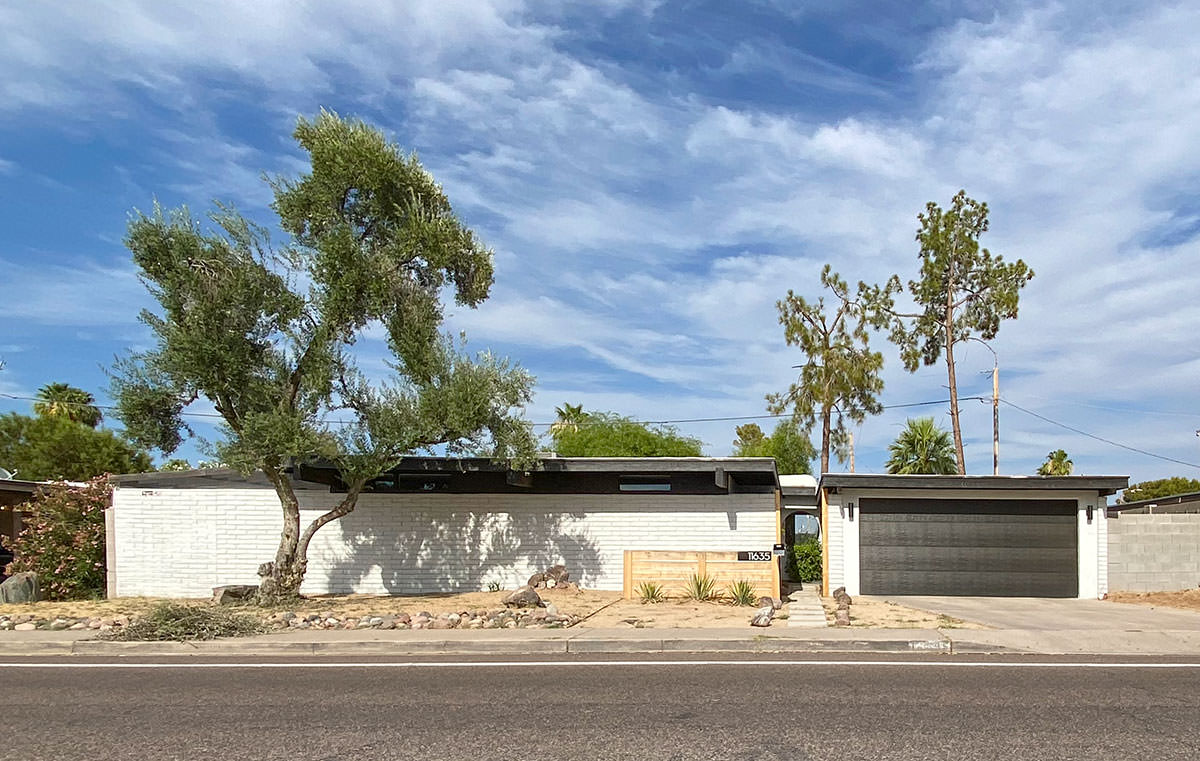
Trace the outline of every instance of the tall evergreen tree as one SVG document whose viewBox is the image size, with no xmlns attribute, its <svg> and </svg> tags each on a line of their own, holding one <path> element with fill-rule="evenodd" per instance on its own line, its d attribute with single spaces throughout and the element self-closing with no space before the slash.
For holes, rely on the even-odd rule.
<svg viewBox="0 0 1200 761">
<path fill-rule="evenodd" d="M 966 474 L 958 400 L 955 346 L 969 340 L 991 341 L 997 334 L 1002 320 L 1018 316 L 1019 292 L 1035 274 L 1020 258 L 1011 264 L 979 245 L 979 238 L 989 227 L 987 204 L 971 199 L 961 189 L 953 198 L 949 209 L 944 210 L 934 202 L 927 203 L 926 212 L 918 215 L 920 226 L 915 238 L 920 245 L 920 277 L 906 284 L 918 311 L 910 312 L 897 310 L 893 297 L 903 290 L 899 277 L 894 275 L 882 287 L 859 284 L 860 295 L 871 310 L 876 326 L 891 326 L 890 339 L 899 346 L 906 370 L 913 373 L 922 365 L 934 365 L 944 356 L 947 370 L 952 429 L 958 473 Z"/>
</svg>

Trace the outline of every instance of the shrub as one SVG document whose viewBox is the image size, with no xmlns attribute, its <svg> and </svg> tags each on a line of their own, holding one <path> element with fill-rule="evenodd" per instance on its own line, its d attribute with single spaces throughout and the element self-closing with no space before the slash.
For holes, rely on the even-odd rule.
<svg viewBox="0 0 1200 761">
<path fill-rule="evenodd" d="M 642 603 L 656 603 L 665 601 L 665 594 L 662 585 L 657 584 L 650 582 L 642 582 L 637 586 L 636 591 Z"/>
<path fill-rule="evenodd" d="M 755 604 L 757 597 L 755 588 L 753 584 L 747 580 L 742 579 L 733 582 L 728 589 L 729 595 L 735 605 L 748 606 Z"/>
<path fill-rule="evenodd" d="M 788 556 L 788 572 L 794 578 L 802 582 L 812 582 L 819 581 L 822 576 L 822 552 L 820 542 L 815 538 L 808 538 L 793 545 Z"/>
<path fill-rule="evenodd" d="M 699 601 L 706 601 L 714 599 L 717 595 L 716 587 L 716 583 L 712 576 L 692 574 L 685 585 L 685 594 L 687 598 Z"/>
<path fill-rule="evenodd" d="M 110 631 L 105 635 L 108 639 L 128 641 L 175 641 L 210 640 L 220 637 L 239 637 L 263 633 L 267 629 L 257 616 L 236 612 L 219 606 L 170 603 L 160 603 L 151 608 L 146 614 L 132 621 L 128 626 Z"/>
<path fill-rule="evenodd" d="M 104 511 L 110 503 L 112 488 L 106 477 L 99 477 L 82 486 L 72 486 L 65 483 L 53 484 L 40 488 L 30 503 L 22 509 L 26 511 L 21 532 L 16 539 L 5 544 L 15 554 L 5 573 L 32 572 L 38 574 L 40 587 L 45 598 L 51 600 L 84 599 L 104 596 L 106 583 Z"/>
</svg>

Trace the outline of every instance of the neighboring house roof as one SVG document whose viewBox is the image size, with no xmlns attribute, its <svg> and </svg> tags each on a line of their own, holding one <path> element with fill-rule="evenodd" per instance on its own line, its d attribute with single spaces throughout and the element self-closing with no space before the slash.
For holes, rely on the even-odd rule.
<svg viewBox="0 0 1200 761">
<path fill-rule="evenodd" d="M 1192 511 L 1200 509 L 1200 492 L 1185 493 L 1156 498 L 1116 504 L 1107 506 L 1110 511 L 1143 511 L 1151 509 L 1160 509 L 1164 512 L 1172 512 L 1171 508 L 1175 507 L 1174 513 L 1185 509 Z M 1177 506 L 1187 506 L 1182 508 Z"/>
<path fill-rule="evenodd" d="M 882 474 L 823 474 L 818 488 L 834 491 L 844 488 L 867 489 L 881 488 L 885 489 L 1008 490 L 1050 490 L 1095 491 L 1101 495 L 1107 496 L 1127 487 L 1129 476 L 1035 476 L 1013 475 L 1002 476 L 982 475 L 904 475 Z"/>
</svg>

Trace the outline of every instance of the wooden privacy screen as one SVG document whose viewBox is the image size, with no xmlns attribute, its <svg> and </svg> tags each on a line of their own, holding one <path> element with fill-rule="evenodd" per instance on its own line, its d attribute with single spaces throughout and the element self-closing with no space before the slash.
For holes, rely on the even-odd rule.
<svg viewBox="0 0 1200 761">
<path fill-rule="evenodd" d="M 738 561 L 738 552 L 726 551 L 707 552 L 701 551 L 649 551 L 625 550 L 624 555 L 624 596 L 627 600 L 635 597 L 638 585 L 649 582 L 661 585 L 668 596 L 683 596 L 686 583 L 693 574 L 702 576 L 706 574 L 714 579 L 718 593 L 724 595 L 732 582 L 744 579 L 754 584 L 758 596 L 778 597 L 779 593 L 779 565 L 777 559 L 746 561 Z"/>
</svg>

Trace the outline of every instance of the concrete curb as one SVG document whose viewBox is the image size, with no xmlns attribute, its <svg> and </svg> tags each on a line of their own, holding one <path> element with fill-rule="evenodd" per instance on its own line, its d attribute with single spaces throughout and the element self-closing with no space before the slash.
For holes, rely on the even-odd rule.
<svg viewBox="0 0 1200 761">
<path fill-rule="evenodd" d="M 117 642 L 98 640 L 84 640 L 60 642 L 0 642 L 0 656 L 81 656 L 104 657 L 156 656 L 388 656 L 452 654 L 465 655 L 500 655 L 718 653 L 925 652 L 952 653 L 951 641 L 943 639 L 844 640 L 781 638 L 765 636 L 737 640 L 688 637 L 612 638 L 578 636 L 574 638 L 530 640 L 429 640 L 395 641 L 366 640 L 354 641 L 265 641 L 257 639 L 196 642 Z"/>
</svg>

